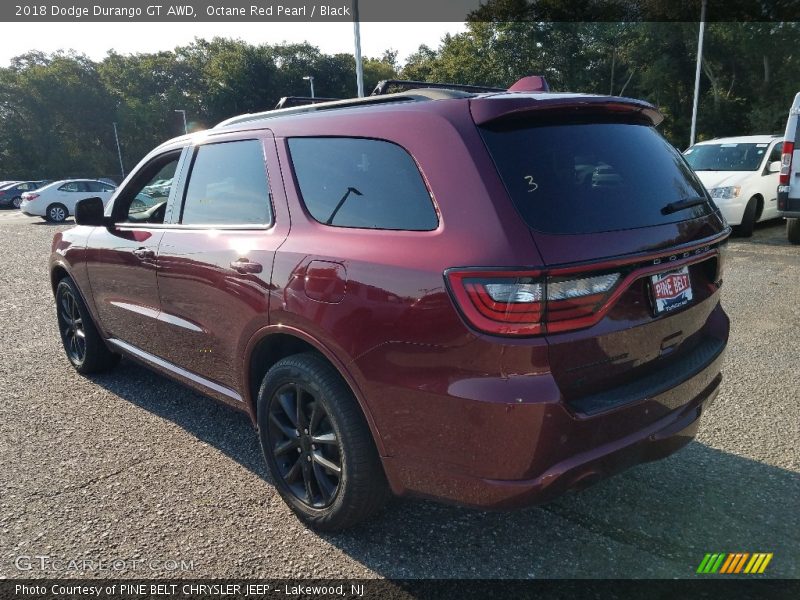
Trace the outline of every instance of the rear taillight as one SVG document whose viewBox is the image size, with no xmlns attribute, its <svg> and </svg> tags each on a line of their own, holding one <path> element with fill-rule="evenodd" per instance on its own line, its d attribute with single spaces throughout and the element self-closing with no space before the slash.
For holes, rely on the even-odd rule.
<svg viewBox="0 0 800 600">
<path fill-rule="evenodd" d="M 21 197 L 23 200 L 30 201 L 35 199 L 39 197 L 39 194 L 33 193 L 24 193 Z"/>
<path fill-rule="evenodd" d="M 586 318 L 591 316 L 601 307 L 620 278 L 620 273 L 612 273 L 576 279 L 552 278 L 547 280 L 546 307 L 546 315 L 547 330 L 551 332 L 578 328 L 584 326 Z"/>
<path fill-rule="evenodd" d="M 487 333 L 512 336 L 527 336 L 586 327 L 596 311 L 602 307 L 621 278 L 620 273 L 613 273 L 572 278 L 560 277 L 546 277 L 538 272 L 516 271 L 484 271 L 467 269 L 463 270 L 448 270 L 447 277 L 451 291 L 465 318 L 476 328 Z"/>
<path fill-rule="evenodd" d="M 790 141 L 784 141 L 782 149 L 781 168 L 779 178 L 779 185 L 789 185 L 792 162 L 792 158 L 794 150 L 794 143 Z"/>
<path fill-rule="evenodd" d="M 536 272 L 456 270 L 448 270 L 447 276 L 452 294 L 467 320 L 476 328 L 484 332 L 502 335 L 534 335 L 542 333 L 543 285 Z"/>
</svg>

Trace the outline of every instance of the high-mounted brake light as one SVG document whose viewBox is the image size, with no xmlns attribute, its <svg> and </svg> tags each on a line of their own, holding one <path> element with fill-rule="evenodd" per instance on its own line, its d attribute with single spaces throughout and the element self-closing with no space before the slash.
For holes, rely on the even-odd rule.
<svg viewBox="0 0 800 600">
<path fill-rule="evenodd" d="M 781 168 L 779 178 L 779 185 L 789 185 L 792 162 L 792 158 L 794 150 L 794 143 L 790 141 L 784 141 L 782 149 Z"/>
<path fill-rule="evenodd" d="M 570 278 L 547 278 L 538 272 L 520 271 L 483 271 L 471 269 L 454 269 L 447 272 L 450 289 L 461 311 L 472 326 L 487 333 L 511 336 L 527 336 L 541 334 L 547 331 L 563 331 L 587 326 L 585 321 L 601 308 L 621 278 L 619 272 L 588 277 Z"/>
</svg>

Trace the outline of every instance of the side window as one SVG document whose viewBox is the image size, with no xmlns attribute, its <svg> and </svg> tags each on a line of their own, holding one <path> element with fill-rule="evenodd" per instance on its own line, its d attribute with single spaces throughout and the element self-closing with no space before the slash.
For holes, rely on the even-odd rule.
<svg viewBox="0 0 800 600">
<path fill-rule="evenodd" d="M 189 225 L 268 225 L 272 222 L 269 190 L 262 143 L 258 140 L 245 140 L 202 145 L 197 148 L 185 193 L 181 223 Z"/>
<path fill-rule="evenodd" d="M 86 182 L 86 184 L 89 192 L 100 192 L 102 191 L 102 187 L 100 183 L 95 181 Z"/>
<path fill-rule="evenodd" d="M 140 171 L 115 202 L 114 212 L 115 220 L 132 223 L 163 223 L 168 199 L 174 175 L 181 155 L 181 151 L 173 151 L 157 157 L 151 161 Z M 115 188 L 98 182 L 103 191 L 113 191 Z"/>
<path fill-rule="evenodd" d="M 76 192 L 87 191 L 85 183 L 77 181 L 74 181 L 63 184 L 59 189 L 61 191 L 72 192 Z"/>
<path fill-rule="evenodd" d="M 767 164 L 768 165 L 773 162 L 777 161 L 781 161 L 782 157 L 782 142 L 778 142 L 773 148 L 769 157 Z"/>
<path fill-rule="evenodd" d="M 429 231 L 438 227 L 438 219 L 429 193 L 414 161 L 404 149 L 392 142 L 354 138 L 291 138 L 289 144 L 293 165 L 304 204 L 313 218 L 323 224 L 342 227 L 397 230 Z"/>
</svg>

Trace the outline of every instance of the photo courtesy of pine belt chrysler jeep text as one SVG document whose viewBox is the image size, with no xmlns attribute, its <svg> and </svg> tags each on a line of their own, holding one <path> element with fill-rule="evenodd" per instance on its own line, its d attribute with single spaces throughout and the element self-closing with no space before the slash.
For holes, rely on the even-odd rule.
<svg viewBox="0 0 800 600">
<path fill-rule="evenodd" d="M 526 91 L 472 91 L 426 88 L 234 117 L 211 129 L 167 141 L 146 156 L 105 205 L 99 198 L 80 201 L 75 226 L 54 236 L 50 270 L 60 332 L 68 359 L 81 374 L 108 370 L 123 355 L 249 414 L 256 427 L 274 486 L 297 515 L 314 528 L 332 530 L 353 526 L 375 514 L 390 494 L 419 496 L 484 508 L 508 508 L 540 503 L 641 462 L 664 458 L 692 440 L 701 414 L 717 395 L 730 323 L 720 304 L 725 242 L 731 230 L 682 156 L 655 130 L 662 117 L 650 104 L 628 98 Z"/>
</svg>

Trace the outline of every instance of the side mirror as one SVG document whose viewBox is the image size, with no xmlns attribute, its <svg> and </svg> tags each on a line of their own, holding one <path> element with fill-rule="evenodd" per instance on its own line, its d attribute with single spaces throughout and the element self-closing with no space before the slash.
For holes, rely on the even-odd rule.
<svg viewBox="0 0 800 600">
<path fill-rule="evenodd" d="M 781 169 L 781 161 L 773 161 L 768 165 L 767 172 L 768 174 L 779 173 Z"/>
<path fill-rule="evenodd" d="M 75 220 L 78 225 L 94 226 L 96 227 L 109 225 L 107 224 L 111 221 L 104 216 L 104 205 L 102 199 L 98 197 L 93 197 L 79 200 L 76 205 L 75 214 Z"/>
</svg>

